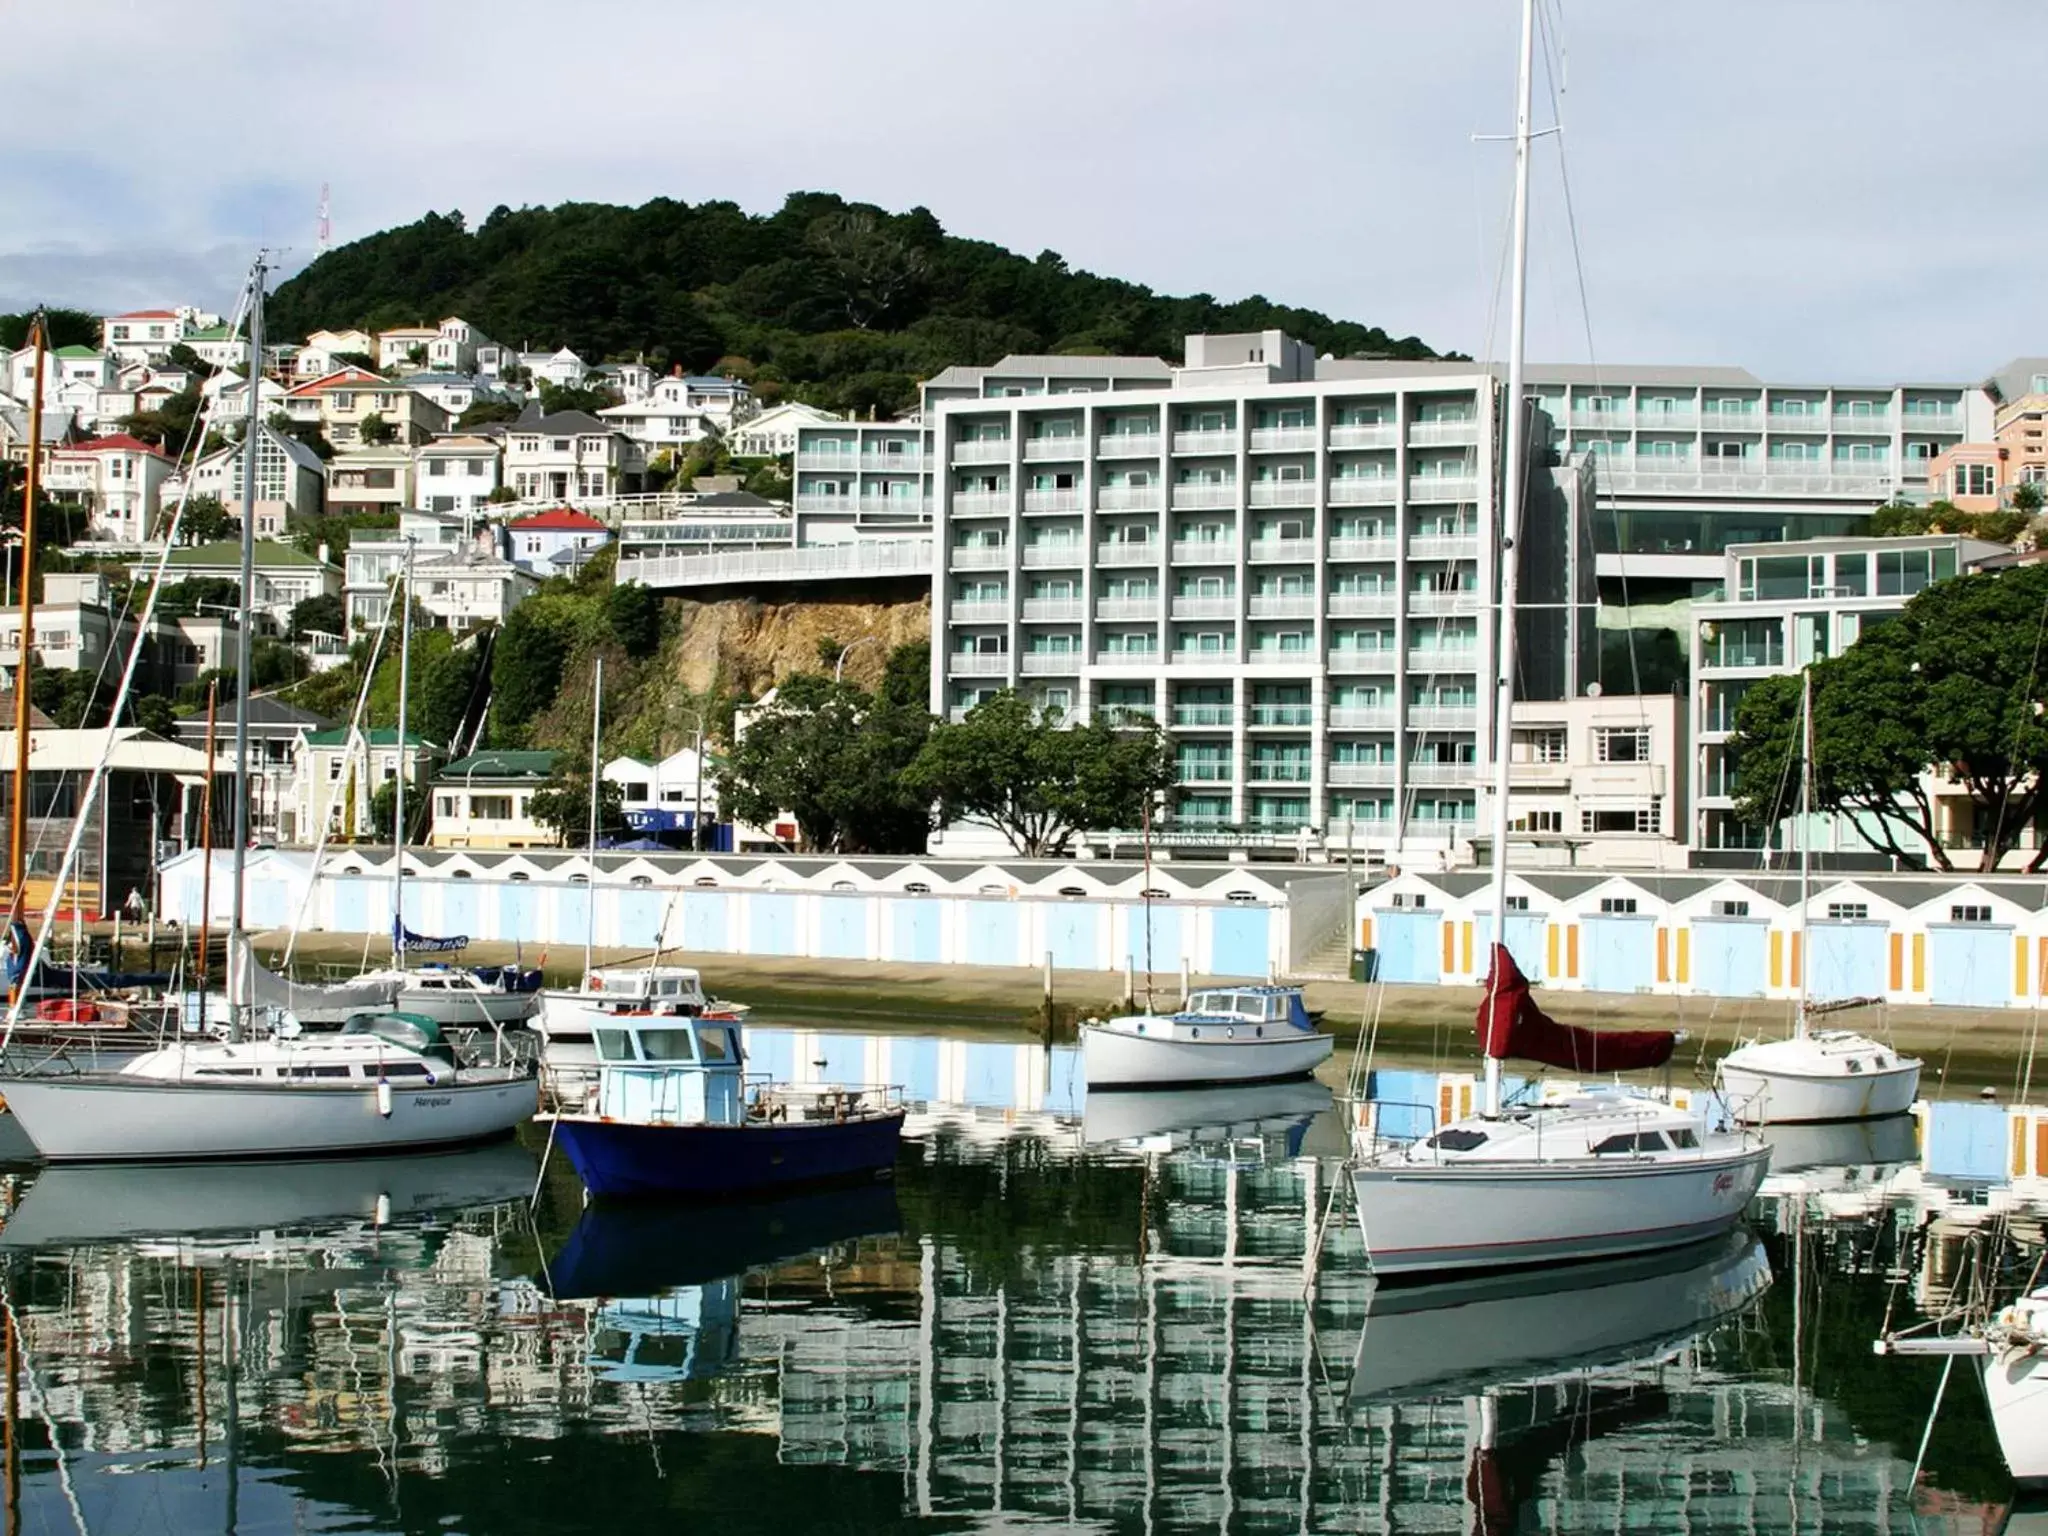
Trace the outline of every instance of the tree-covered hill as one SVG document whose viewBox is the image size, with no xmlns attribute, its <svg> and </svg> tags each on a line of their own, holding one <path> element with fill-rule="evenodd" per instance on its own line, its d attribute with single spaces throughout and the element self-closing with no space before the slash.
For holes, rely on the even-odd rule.
<svg viewBox="0 0 2048 1536">
<path fill-rule="evenodd" d="M 570 347 L 592 362 L 632 358 L 701 371 L 722 365 L 752 379 L 763 398 L 794 397 L 833 409 L 897 411 L 915 401 L 914 382 L 949 365 L 992 363 L 1007 352 L 1178 356 L 1185 333 L 1280 328 L 1333 355 L 1435 356 L 1422 341 L 1257 297 L 1224 304 L 1209 296 L 1166 297 L 1134 283 L 1072 270 L 1055 251 L 1027 258 L 988 243 L 950 236 L 925 208 L 895 215 L 824 193 L 795 193 L 771 216 L 751 216 L 732 203 L 653 200 L 637 208 L 586 203 L 514 210 L 500 206 L 473 232 L 460 213 L 435 214 L 330 251 L 280 287 L 268 308 L 270 334 L 290 339 L 322 327 L 391 327 L 459 315 L 509 346 Z"/>
</svg>

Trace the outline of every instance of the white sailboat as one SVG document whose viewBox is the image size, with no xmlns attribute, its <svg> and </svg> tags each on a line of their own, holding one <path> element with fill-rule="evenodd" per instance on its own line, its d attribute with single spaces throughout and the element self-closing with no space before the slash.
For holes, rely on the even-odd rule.
<svg viewBox="0 0 2048 1536">
<path fill-rule="evenodd" d="M 2048 1494 L 2048 1286 L 2031 1290 L 2001 1310 L 1955 1334 L 1911 1332 L 1879 1338 L 1876 1353 L 1903 1356 L 1940 1356 L 1981 1361 L 1983 1385 L 1996 1437 L 2014 1483 L 2023 1494 Z"/>
<path fill-rule="evenodd" d="M 1402 1147 L 1360 1140 L 1351 1174 L 1361 1228 L 1372 1269 L 1380 1280 L 1462 1270 L 1584 1260 L 1671 1247 L 1710 1238 L 1733 1227 L 1764 1177 L 1770 1153 L 1761 1141 L 1718 1129 L 1703 1116 L 1624 1090 L 1598 1091 L 1547 1103 L 1503 1106 L 1500 1061 L 1512 1054 L 1593 1075 L 1660 1065 L 1669 1058 L 1676 1037 L 1667 1032 L 1601 1033 L 1558 1025 L 1543 1015 L 1505 943 L 1516 591 L 1525 486 L 1526 403 L 1524 393 L 1534 0 L 1524 0 L 1517 105 L 1513 264 L 1494 734 L 1492 961 L 1478 1022 L 1486 1072 L 1483 1111 Z"/>
<path fill-rule="evenodd" d="M 1864 1120 L 1905 1114 L 1916 1098 L 1922 1062 L 1899 1054 L 1894 1047 L 1854 1031 L 1811 1028 L 1813 1017 L 1863 1005 L 1870 1000 L 1852 999 L 1815 1005 L 1810 1002 L 1811 801 L 1814 734 L 1810 672 L 1803 681 L 1799 728 L 1801 765 L 1799 918 L 1797 947 L 1798 999 L 1792 1035 L 1784 1039 L 1752 1041 L 1733 1050 L 1719 1063 L 1718 1079 L 1735 1118 L 1745 1124 L 1811 1123 Z"/>
<path fill-rule="evenodd" d="M 395 1014 L 360 1019 L 338 1036 L 243 1039 L 253 1020 L 252 960 L 245 934 L 247 796 L 236 794 L 232 886 L 228 941 L 228 1039 L 181 1041 L 143 1054 L 112 1071 L 0 1076 L 0 1093 L 41 1156 L 52 1161 L 105 1161 L 312 1156 L 448 1145 L 506 1135 L 537 1109 L 537 1081 L 515 1065 L 463 1066 L 429 1021 Z M 243 482 L 241 562 L 242 621 L 239 625 L 235 749 L 238 784 L 246 781 L 256 454 L 260 438 L 259 391 L 251 388 Z M 261 379 L 264 263 L 259 259 L 251 273 L 248 300 L 251 380 Z M 104 758 L 86 789 L 56 885 L 60 892 L 77 855 L 80 833 L 106 775 Z M 115 702 L 116 713 L 128 694 L 160 582 L 153 585 Z M 30 965 L 40 958 L 56 913 L 53 894 Z M 10 1033 L 23 1005 L 17 997 L 9 1013 Z"/>
</svg>

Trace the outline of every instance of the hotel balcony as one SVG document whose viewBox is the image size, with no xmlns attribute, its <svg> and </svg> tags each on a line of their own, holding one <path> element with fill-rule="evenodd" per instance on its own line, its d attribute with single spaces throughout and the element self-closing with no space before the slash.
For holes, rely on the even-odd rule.
<svg viewBox="0 0 2048 1536">
<path fill-rule="evenodd" d="M 1023 549 L 1023 566 L 1027 568 L 1080 568 L 1084 563 L 1084 548 L 1077 540 L 1027 545 Z"/>
<path fill-rule="evenodd" d="M 889 495 L 861 494 L 858 499 L 858 510 L 865 514 L 893 514 L 904 517 L 922 518 L 929 516 L 929 508 L 925 499 L 917 495 Z"/>
<path fill-rule="evenodd" d="M 1317 601 L 1314 594 L 1292 594 L 1252 595 L 1249 601 L 1249 616 L 1255 619 L 1313 619 L 1317 612 Z"/>
<path fill-rule="evenodd" d="M 1476 445 L 1479 440 L 1480 425 L 1476 419 L 1454 421 L 1416 422 L 1410 425 L 1408 435 L 1409 445 L 1419 447 Z"/>
<path fill-rule="evenodd" d="M 1009 463 L 1013 455 L 1013 444 L 1009 438 L 960 441 L 951 446 L 951 462 L 958 464 L 995 463 Z"/>
<path fill-rule="evenodd" d="M 1237 713 L 1234 705 L 1220 703 L 1206 704 L 1177 704 L 1172 707 L 1171 718 L 1173 726 L 1183 728 L 1230 728 L 1233 724 Z"/>
<path fill-rule="evenodd" d="M 921 449 L 894 453 L 863 451 L 859 457 L 859 468 L 862 473 L 920 475 L 926 464 Z"/>
<path fill-rule="evenodd" d="M 798 513 L 854 515 L 858 509 L 858 499 L 851 494 L 830 494 L 799 490 L 794 499 L 794 508 Z"/>
<path fill-rule="evenodd" d="M 1277 647 L 1253 647 L 1248 654 L 1248 664 L 1257 667 L 1286 668 L 1303 674 L 1315 668 L 1315 651 L 1305 645 L 1295 649 L 1285 649 Z"/>
<path fill-rule="evenodd" d="M 953 496 L 953 516 L 958 517 L 1003 517 L 1016 504 L 1009 491 L 954 491 Z"/>
<path fill-rule="evenodd" d="M 1158 511 L 1164 504 L 1163 486 L 1155 485 L 1131 486 L 1102 486 L 1097 490 L 1096 503 L 1100 511 Z"/>
<path fill-rule="evenodd" d="M 1007 545 L 962 545 L 952 547 L 949 553 L 949 567 L 956 570 L 1005 569 L 1009 567 L 1011 551 Z"/>
<path fill-rule="evenodd" d="M 1176 565 L 1229 565 L 1235 563 L 1238 548 L 1234 540 L 1175 540 L 1171 546 L 1172 563 Z"/>
<path fill-rule="evenodd" d="M 1130 458 L 1135 457 L 1158 458 L 1162 449 L 1162 437 L 1157 433 L 1105 433 L 1097 439 L 1096 454 L 1097 458 Z"/>
<path fill-rule="evenodd" d="M 1458 674 L 1473 673 L 1478 671 L 1479 647 L 1475 644 L 1431 649 L 1411 649 L 1406 653 L 1406 665 L 1410 671 L 1435 674 Z"/>
<path fill-rule="evenodd" d="M 1316 501 L 1316 487 L 1312 481 L 1287 481 L 1266 480 L 1252 482 L 1249 487 L 1249 505 L 1256 507 L 1312 507 Z"/>
<path fill-rule="evenodd" d="M 1329 541 L 1329 558 L 1335 560 L 1391 561 L 1398 555 L 1398 541 L 1392 537 L 1372 538 L 1338 536 Z"/>
<path fill-rule="evenodd" d="M 1392 673 L 1396 666 L 1395 651 L 1385 648 L 1334 647 L 1329 652 L 1326 665 L 1329 671 L 1344 673 Z"/>
<path fill-rule="evenodd" d="M 1186 483 L 1173 485 L 1171 505 L 1175 510 L 1233 508 L 1239 504 L 1240 488 L 1233 482 L 1219 483 Z"/>
<path fill-rule="evenodd" d="M 1332 593 L 1327 600 L 1327 612 L 1331 617 L 1347 618 L 1392 616 L 1399 610 L 1399 599 L 1395 593 L 1390 591 L 1379 593 Z"/>
<path fill-rule="evenodd" d="M 1331 506 L 1388 505 L 1399 500 L 1399 480 L 1390 474 L 1381 476 L 1333 476 L 1328 483 L 1327 499 Z"/>
<path fill-rule="evenodd" d="M 1898 425 L 1897 419 L 1888 411 L 1880 414 L 1859 415 L 1852 413 L 1834 413 L 1830 419 L 1832 432 L 1840 434 L 1890 435 Z"/>
<path fill-rule="evenodd" d="M 1635 416 L 1634 429 L 1643 432 L 1670 431 L 1689 432 L 1698 430 L 1701 424 L 1701 414 L 1694 408 L 1673 409 L 1668 411 L 1640 408 Z"/>
<path fill-rule="evenodd" d="M 1307 761 L 1255 761 L 1247 765 L 1247 782 L 1257 784 L 1306 784 L 1312 781 L 1312 766 Z"/>
<path fill-rule="evenodd" d="M 852 473 L 862 469 L 862 460 L 856 452 L 849 450 L 806 449 L 796 455 L 795 468 L 801 470 L 835 471 Z"/>
<path fill-rule="evenodd" d="M 1599 411 L 1573 409 L 1568 412 L 1567 425 L 1572 431 L 1629 431 L 1634 427 L 1634 413 L 1628 409 Z"/>
<path fill-rule="evenodd" d="M 1156 567 L 1161 557 L 1162 543 L 1157 540 L 1141 541 L 1118 541 L 1096 545 L 1095 559 L 1096 565 L 1111 567 L 1147 566 Z"/>
<path fill-rule="evenodd" d="M 1342 450 L 1393 448 L 1399 446 L 1399 432 L 1397 427 L 1390 423 L 1367 425 L 1340 425 L 1332 427 L 1329 434 L 1329 445 L 1331 449 Z"/>
<path fill-rule="evenodd" d="M 1411 705 L 1406 713 L 1405 724 L 1410 730 L 1471 731 L 1477 728 L 1479 712 L 1476 706 Z M 1466 769 L 1467 776 L 1476 770 Z"/>
<path fill-rule="evenodd" d="M 1412 786 L 1468 785 L 1476 782 L 1488 766 L 1475 762 L 1455 763 L 1411 761 L 1407 764 L 1406 780 Z"/>
<path fill-rule="evenodd" d="M 1315 428 L 1253 428 L 1249 435 L 1249 449 L 1254 452 L 1313 452 L 1318 446 L 1318 434 Z"/>
<path fill-rule="evenodd" d="M 1227 760 L 1204 760 L 1179 761 L 1175 768 L 1176 782 L 1183 784 L 1230 784 L 1233 780 L 1232 764 Z"/>
<path fill-rule="evenodd" d="M 1415 616 L 1460 615 L 1477 613 L 1482 606 L 1479 592 L 1472 590 L 1438 591 L 1431 590 L 1410 591 L 1407 602 L 1407 612 Z"/>
<path fill-rule="evenodd" d="M 1235 428 L 1218 430 L 1194 431 L 1177 431 L 1172 435 L 1172 451 L 1177 454 L 1235 454 L 1238 444 L 1238 434 Z"/>
<path fill-rule="evenodd" d="M 1233 595 L 1219 596 L 1175 596 L 1171 604 L 1171 617 L 1177 620 L 1194 619 L 1222 619 L 1235 618 L 1239 611 L 1239 599 Z"/>
<path fill-rule="evenodd" d="M 1476 559 L 1479 551 L 1479 539 L 1472 535 L 1418 534 L 1408 540 L 1407 553 L 1410 559 L 1418 560 L 1455 559 Z"/>
<path fill-rule="evenodd" d="M 1011 657 L 1005 652 L 962 652 L 949 653 L 947 659 L 947 674 L 955 676 L 1008 676 Z"/>
<path fill-rule="evenodd" d="M 1021 618 L 1029 622 L 1051 622 L 1078 623 L 1085 615 L 1085 604 L 1079 599 L 1049 598 L 1025 598 L 1021 606 Z"/>
<path fill-rule="evenodd" d="M 1095 618 L 1101 622 L 1154 622 L 1161 616 L 1161 600 L 1156 594 L 1152 596 L 1099 598 L 1095 605 Z"/>
<path fill-rule="evenodd" d="M 1082 497 L 1079 489 L 1027 489 L 1024 493 L 1023 511 L 1028 514 L 1063 513 L 1079 513 L 1082 509 Z"/>
<path fill-rule="evenodd" d="M 1329 786 L 1342 788 L 1365 787 L 1389 787 L 1395 782 L 1396 764 L 1389 762 L 1355 762 L 1333 761 L 1327 765 L 1326 779 Z"/>
<path fill-rule="evenodd" d="M 1026 461 L 1079 460 L 1085 457 L 1087 439 L 1077 433 L 1073 435 L 1025 438 L 1023 456 Z"/>
<path fill-rule="evenodd" d="M 1702 428 L 1709 432 L 1734 433 L 1754 433 L 1762 431 L 1763 415 L 1757 411 L 1706 410 L 1700 413 L 1699 422 Z"/>
<path fill-rule="evenodd" d="M 1397 724 L 1397 713 L 1390 707 L 1333 706 L 1329 711 L 1329 728 L 1343 730 L 1390 730 Z"/>
<path fill-rule="evenodd" d="M 1408 500 L 1433 502 L 1474 500 L 1478 497 L 1480 481 L 1475 477 L 1464 475 L 1419 475 L 1410 478 L 1408 486 Z"/>
<path fill-rule="evenodd" d="M 1309 563 L 1315 559 L 1316 541 L 1309 538 L 1289 538 L 1267 537 L 1253 539 L 1248 546 L 1248 559 L 1253 563 Z"/>
<path fill-rule="evenodd" d="M 1314 724 L 1314 706 L 1307 703 L 1255 704 L 1249 707 L 1249 724 L 1256 727 L 1306 729 Z"/>
<path fill-rule="evenodd" d="M 954 624 L 994 624 L 1007 623 L 1010 618 L 1010 605 L 1006 599 L 989 600 L 965 600 L 952 602 L 947 609 L 948 622 Z"/>
<path fill-rule="evenodd" d="M 1156 723 L 1158 716 L 1157 706 L 1149 703 L 1105 703 L 1097 706 L 1097 716 L 1112 726 L 1133 726 Z"/>
<path fill-rule="evenodd" d="M 1021 655 L 1021 674 L 1027 676 L 1061 676 L 1078 674 L 1083 659 L 1080 650 L 1064 651 L 1026 652 Z"/>
</svg>

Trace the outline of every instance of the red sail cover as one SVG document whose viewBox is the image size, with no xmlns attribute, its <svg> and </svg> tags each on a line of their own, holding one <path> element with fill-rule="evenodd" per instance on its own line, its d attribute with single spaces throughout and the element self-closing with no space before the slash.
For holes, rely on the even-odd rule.
<svg viewBox="0 0 2048 1536">
<path fill-rule="evenodd" d="M 1495 1059 L 1518 1058 L 1591 1074 L 1659 1067 L 1671 1057 L 1677 1036 L 1667 1031 L 1599 1031 L 1560 1024 L 1546 1016 L 1534 1001 L 1528 982 L 1504 944 L 1492 945 L 1492 971 L 1477 1015 L 1477 1032 L 1482 1053 Z"/>
</svg>

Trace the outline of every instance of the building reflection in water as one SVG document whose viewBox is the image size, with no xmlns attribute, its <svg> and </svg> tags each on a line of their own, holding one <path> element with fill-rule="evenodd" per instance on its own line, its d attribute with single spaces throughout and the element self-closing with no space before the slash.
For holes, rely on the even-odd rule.
<svg viewBox="0 0 2048 1536">
<path fill-rule="evenodd" d="M 583 1211 L 564 1168 L 550 1170 L 538 1219 L 527 1213 L 536 1155 L 506 1147 L 436 1159 L 429 1178 L 363 1165 L 306 1186 L 247 1170 L 198 1168 L 146 1191 L 149 1214 L 92 1179 L 20 1180 L 0 1245 L 29 1363 L 23 1416 L 53 1419 L 90 1529 L 154 1523 L 149 1498 L 184 1512 L 198 1477 L 213 1491 L 232 1456 L 243 1511 L 281 1500 L 293 1519 L 401 1527 L 427 1479 L 466 1490 L 482 1475 L 542 1508 L 555 1444 L 611 1483 L 689 1479 L 676 1437 L 739 1436 L 766 1468 L 837 1469 L 911 1520 L 1151 1531 L 1884 1530 L 1910 1521 L 1912 1446 L 1873 1439 L 1790 1369 L 1784 1340 L 1790 1278 L 1748 1237 L 1672 1260 L 1608 1267 L 1545 1285 L 1373 1294 L 1351 1221 L 1325 1220 L 1345 1123 L 1317 1098 L 1161 1103 L 1153 1120 L 1127 1105 L 1093 1124 L 1082 1096 L 1054 1090 L 1059 1060 L 1023 1046 L 1001 1061 L 929 1040 L 932 1082 L 896 1187 L 711 1212 Z M 28 1428 L 25 1529 L 68 1521 L 46 1437 Z M 895 1057 L 901 1040 L 789 1036 L 791 1061 Z M 1980 1528 L 1984 1510 L 1965 1499 L 1921 1529 Z M 790 1495 L 765 1471 L 748 1496 L 769 1508 Z M 785 1523 L 800 1529 L 823 1512 L 792 1504 Z"/>
</svg>

